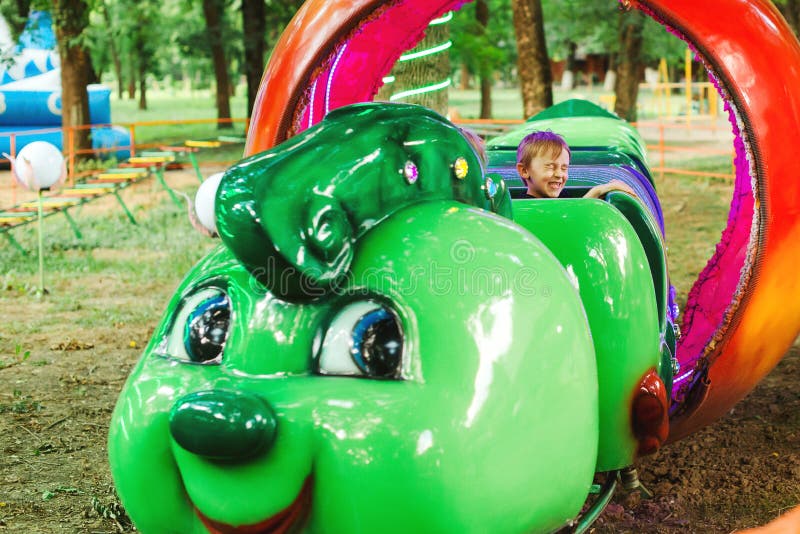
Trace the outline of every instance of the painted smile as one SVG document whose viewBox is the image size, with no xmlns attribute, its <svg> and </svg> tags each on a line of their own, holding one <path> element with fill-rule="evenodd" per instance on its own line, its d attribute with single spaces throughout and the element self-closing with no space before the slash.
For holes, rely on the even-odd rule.
<svg viewBox="0 0 800 534">
<path fill-rule="evenodd" d="M 296 499 L 286 508 L 269 518 L 256 524 L 244 525 L 236 527 L 208 518 L 195 508 L 196 513 L 210 534 L 284 534 L 295 531 L 294 527 L 301 525 L 302 521 L 307 517 L 311 502 L 312 486 L 312 478 L 310 475 L 305 481 Z"/>
</svg>

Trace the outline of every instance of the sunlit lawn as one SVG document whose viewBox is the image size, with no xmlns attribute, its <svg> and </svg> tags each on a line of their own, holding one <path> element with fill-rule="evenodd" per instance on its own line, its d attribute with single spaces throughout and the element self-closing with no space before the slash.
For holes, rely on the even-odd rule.
<svg viewBox="0 0 800 534">
<path fill-rule="evenodd" d="M 152 90 L 147 93 L 147 110 L 140 110 L 138 100 L 118 99 L 116 93 L 112 94 L 111 104 L 113 122 L 127 125 L 135 123 L 134 132 L 136 144 L 158 143 L 168 145 L 181 145 L 187 140 L 207 140 L 216 139 L 221 136 L 226 137 L 243 138 L 245 134 L 246 102 L 244 87 L 239 87 L 236 95 L 230 99 L 232 118 L 239 119 L 229 127 L 219 127 L 213 122 L 194 124 L 167 124 L 149 125 L 141 124 L 156 121 L 184 121 L 200 119 L 217 119 L 217 113 L 213 94 L 208 90 L 199 90 L 188 93 L 175 90 L 161 91 Z M 212 149 L 204 149 L 197 154 L 200 161 L 236 161 L 242 156 L 243 143 Z"/>
</svg>

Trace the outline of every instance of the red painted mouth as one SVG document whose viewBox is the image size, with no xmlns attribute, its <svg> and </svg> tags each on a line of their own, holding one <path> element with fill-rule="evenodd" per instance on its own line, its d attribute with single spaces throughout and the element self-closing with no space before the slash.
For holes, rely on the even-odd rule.
<svg viewBox="0 0 800 534">
<path fill-rule="evenodd" d="M 293 527 L 299 527 L 310 509 L 312 489 L 312 477 L 309 476 L 305 481 L 297 497 L 288 507 L 269 518 L 256 524 L 242 525 L 237 527 L 213 520 L 205 516 L 195 507 L 196 513 L 210 534 L 284 534 L 298 530 Z"/>
</svg>

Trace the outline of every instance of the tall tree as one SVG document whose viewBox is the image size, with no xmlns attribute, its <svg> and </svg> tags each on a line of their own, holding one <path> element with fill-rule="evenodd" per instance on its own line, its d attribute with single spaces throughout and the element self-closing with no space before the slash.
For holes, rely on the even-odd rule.
<svg viewBox="0 0 800 534">
<path fill-rule="evenodd" d="M 208 38 L 208 45 L 210 49 L 216 81 L 216 103 L 218 119 L 231 119 L 230 100 L 230 80 L 226 58 L 223 35 L 224 31 L 224 18 L 225 0 L 203 0 L 202 5 L 206 23 Z M 231 121 L 219 122 L 219 128 L 232 128 Z"/>
<path fill-rule="evenodd" d="M 124 90 L 124 79 L 122 69 L 122 63 L 117 43 L 118 35 L 114 24 L 113 24 L 109 6 L 107 0 L 101 0 L 98 6 L 98 8 L 103 18 L 105 25 L 105 38 L 106 38 L 115 76 L 117 81 L 117 93 L 120 100 L 123 98 Z"/>
<path fill-rule="evenodd" d="M 567 49 L 567 53 L 564 71 L 561 82 L 561 88 L 564 90 L 572 90 L 575 86 L 575 74 L 577 58 L 577 44 L 571 40 L 566 43 Z"/>
<path fill-rule="evenodd" d="M 267 49 L 273 48 L 285 27 L 304 2 L 304 0 L 266 0 L 266 33 Z"/>
<path fill-rule="evenodd" d="M 448 50 L 441 50 L 437 52 L 427 53 L 435 50 L 449 42 L 449 28 L 447 23 L 434 23 L 428 27 L 425 36 L 413 49 L 402 56 L 391 70 L 394 81 L 383 86 L 375 99 L 382 100 L 391 99 L 425 106 L 445 116 L 448 111 L 448 94 L 447 87 L 450 81 L 450 63 Z"/>
<path fill-rule="evenodd" d="M 561 89 L 572 89 L 577 68 L 577 53 L 604 54 L 612 53 L 618 48 L 616 16 L 618 0 L 543 0 L 544 17 L 547 22 L 546 35 L 548 50 L 556 60 L 565 59 L 565 68 L 561 80 Z"/>
<path fill-rule="evenodd" d="M 481 100 L 479 117 L 483 119 L 487 119 L 492 117 L 492 95 L 491 93 L 493 81 L 493 69 L 483 61 L 479 70 L 480 80 L 480 90 Z M 487 0 L 476 0 L 476 20 L 479 26 L 481 33 L 485 35 L 489 22 L 490 15 L 489 6 Z"/>
<path fill-rule="evenodd" d="M 253 107 L 257 94 L 264 66 L 266 22 L 265 0 L 242 0 L 241 9 L 242 14 L 244 49 L 244 67 L 247 86 L 247 94 L 248 104 L 247 108 L 248 116 L 252 114 Z"/>
<path fill-rule="evenodd" d="M 525 117 L 529 117 L 548 107 L 553 105 L 552 76 L 545 38 L 543 14 L 541 0 L 512 0 L 513 21 L 516 35 L 518 58 L 518 70 L 523 102 L 523 112 Z"/>
<path fill-rule="evenodd" d="M 130 36 L 132 42 L 131 53 L 131 59 L 136 66 L 139 85 L 139 109 L 147 110 L 147 76 L 152 72 L 157 38 L 155 21 L 158 20 L 159 8 L 152 0 L 140 0 L 129 4 L 129 16 L 135 23 Z"/>
<path fill-rule="evenodd" d="M 637 119 L 637 103 L 639 84 L 644 72 L 645 64 L 642 58 L 643 34 L 645 15 L 638 10 L 620 11 L 619 20 L 619 50 L 615 91 L 616 97 L 614 112 L 621 117 L 632 122 Z"/>
<path fill-rule="evenodd" d="M 453 37 L 452 58 L 461 65 L 461 89 L 469 88 L 470 77 L 473 73 L 478 75 L 481 92 L 480 117 L 489 119 L 492 114 L 492 89 L 496 75 L 505 71 L 507 66 L 516 63 L 511 7 L 507 0 L 479 0 L 465 6 L 454 16 L 451 28 Z"/>
<path fill-rule="evenodd" d="M 70 147 L 68 129 L 90 124 L 87 88 L 91 77 L 91 67 L 90 54 L 83 35 L 89 24 L 89 14 L 91 6 L 87 0 L 51 0 L 52 12 L 61 65 L 62 103 L 62 126 L 65 130 L 64 146 L 75 149 L 91 149 L 90 130 L 87 128 L 73 130 L 74 145 Z"/>
<path fill-rule="evenodd" d="M 101 17 L 95 17 L 96 26 L 93 33 L 97 44 L 93 53 L 96 66 L 111 59 L 117 79 L 119 96 L 121 99 L 127 80 L 128 97 L 132 100 L 136 98 L 138 83 L 139 109 L 147 109 L 147 76 L 154 73 L 156 52 L 168 42 L 170 29 L 175 23 L 165 11 L 170 7 L 160 0 L 99 0 L 98 7 Z M 110 54 L 101 49 L 107 49 L 110 48 Z M 126 67 L 123 72 L 123 63 Z"/>
<path fill-rule="evenodd" d="M 569 43 L 575 43 L 579 51 L 586 54 L 606 54 L 609 58 L 610 69 L 605 82 L 612 82 L 606 90 L 614 90 L 618 55 L 623 52 L 619 49 L 624 42 L 633 43 L 621 38 L 620 12 L 620 2 L 616 0 L 542 0 L 547 24 L 547 34 L 548 50 L 556 57 L 570 57 Z M 635 10 L 635 15 L 644 20 L 643 24 L 641 49 L 636 62 L 640 82 L 644 65 L 656 65 L 661 58 L 666 58 L 670 64 L 677 66 L 682 64 L 686 47 L 681 40 L 668 32 L 657 23 L 648 17 L 643 17 Z M 637 98 L 630 92 L 622 97 L 623 101 Z M 630 106 L 635 109 L 635 99 Z M 630 85 L 622 85 L 631 89 Z"/>
<path fill-rule="evenodd" d="M 265 64 L 265 57 L 267 49 L 275 44 L 282 30 L 302 4 L 304 0 L 241 0 L 241 4 L 244 57 L 244 72 L 247 85 L 248 108 L 248 115 L 252 114 L 252 110 L 259 88 Z"/>
</svg>

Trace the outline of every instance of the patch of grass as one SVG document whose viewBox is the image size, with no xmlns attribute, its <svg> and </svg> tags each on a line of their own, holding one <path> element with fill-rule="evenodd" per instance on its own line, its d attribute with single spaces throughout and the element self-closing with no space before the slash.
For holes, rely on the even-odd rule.
<svg viewBox="0 0 800 534">
<path fill-rule="evenodd" d="M 161 91 L 149 90 L 147 94 L 148 110 L 142 110 L 138 109 L 138 100 L 118 99 L 114 92 L 111 96 L 112 115 L 115 121 L 126 122 L 135 122 L 161 120 L 205 119 L 216 117 L 215 95 L 208 89 L 189 92 L 171 90 Z M 231 113 L 234 117 L 246 117 L 246 96 L 244 91 L 239 91 L 230 99 Z"/>
<path fill-rule="evenodd" d="M 31 352 L 30 350 L 23 350 L 22 344 L 16 344 L 14 350 L 14 354 L 10 360 L 0 359 L 0 369 L 1 369 L 21 364 L 30 358 Z"/>
<path fill-rule="evenodd" d="M 217 148 L 205 149 L 199 151 L 196 155 L 197 159 L 200 164 L 207 162 L 235 162 L 242 159 L 244 151 L 244 144 L 236 143 L 234 144 L 227 144 Z"/>
<path fill-rule="evenodd" d="M 113 96 L 111 100 L 112 116 L 114 122 L 124 124 L 155 121 L 182 121 L 194 119 L 212 119 L 217 117 L 214 96 L 209 90 L 203 90 L 188 94 L 175 91 L 148 91 L 148 110 L 138 110 L 138 100 L 119 99 Z M 188 139 L 205 139 L 216 138 L 221 135 L 244 136 L 244 122 L 236 122 L 229 128 L 218 128 L 216 124 L 194 124 L 139 126 L 135 130 L 135 143 L 180 143 Z M 231 113 L 234 118 L 246 118 L 246 98 L 241 90 L 237 95 L 231 98 Z"/>
<path fill-rule="evenodd" d="M 22 395 L 19 390 L 15 390 L 13 395 L 14 401 L 10 403 L 0 403 L 0 414 L 5 413 L 24 414 L 42 411 L 44 407 L 39 401 L 33 400 L 28 396 Z"/>
<path fill-rule="evenodd" d="M 135 209 L 138 225 L 132 225 L 119 210 L 101 215 L 80 216 L 79 223 L 84 238 L 78 240 L 67 225 L 47 224 L 45 228 L 45 273 L 66 273 L 95 275 L 103 273 L 131 277 L 144 281 L 156 276 L 167 276 L 185 272 L 208 248 L 210 241 L 202 238 L 191 226 L 185 211 L 163 199 L 158 205 L 149 209 Z M 15 266 L 5 275 L 5 289 L 20 290 L 29 286 L 29 276 L 38 272 L 38 259 L 35 252 L 24 256 L 12 246 L 0 247 L 0 263 Z M 36 231 L 20 231 L 14 236 L 26 250 L 36 251 Z M 147 254 L 151 261 L 143 261 L 143 254 Z M 46 222 L 56 222 L 55 217 Z"/>
<path fill-rule="evenodd" d="M 728 180 L 701 179 L 677 175 L 666 175 L 664 179 L 658 181 L 657 185 L 665 219 L 668 264 L 671 281 L 676 288 L 682 305 L 695 279 L 711 257 L 725 227 L 733 191 L 733 184 Z"/>
<path fill-rule="evenodd" d="M 7 317 L 12 317 L 11 310 L 21 306 L 39 306 L 25 321 L 8 321 L 0 348 L 12 349 L 8 342 L 14 339 L 24 339 L 37 332 L 50 331 L 51 313 L 68 314 L 74 327 L 112 327 L 118 324 L 149 324 L 160 315 L 164 305 L 163 298 L 147 299 L 152 290 L 169 279 L 175 286 L 195 263 L 219 242 L 202 236 L 192 228 L 184 208 L 178 208 L 164 196 L 154 205 L 134 209 L 138 224 L 133 226 L 118 209 L 75 216 L 83 234 L 83 239 L 78 240 L 66 224 L 55 224 L 59 217 L 47 218 L 45 229 L 45 285 L 51 292 L 46 299 L 37 302 L 28 289 L 38 287 L 38 256 L 36 252 L 37 233 L 32 226 L 15 230 L 15 237 L 30 254 L 24 255 L 12 246 L 0 246 L 0 264 L 12 266 L 0 280 L 5 291 L 0 292 L 0 306 L 9 311 Z M 114 294 L 113 304 L 104 300 L 108 294 Z"/>
<path fill-rule="evenodd" d="M 126 531 L 132 527 L 132 522 L 119 501 L 118 497 L 114 494 L 113 499 L 107 502 L 103 502 L 96 496 L 91 496 L 91 510 L 102 518 L 112 520 L 117 526 L 120 532 Z"/>
<path fill-rule="evenodd" d="M 671 165 L 676 168 L 693 170 L 693 171 L 728 174 L 733 172 L 733 163 L 731 157 L 723 155 L 710 156 L 678 159 Z M 716 179 L 720 181 L 725 179 Z"/>
</svg>

